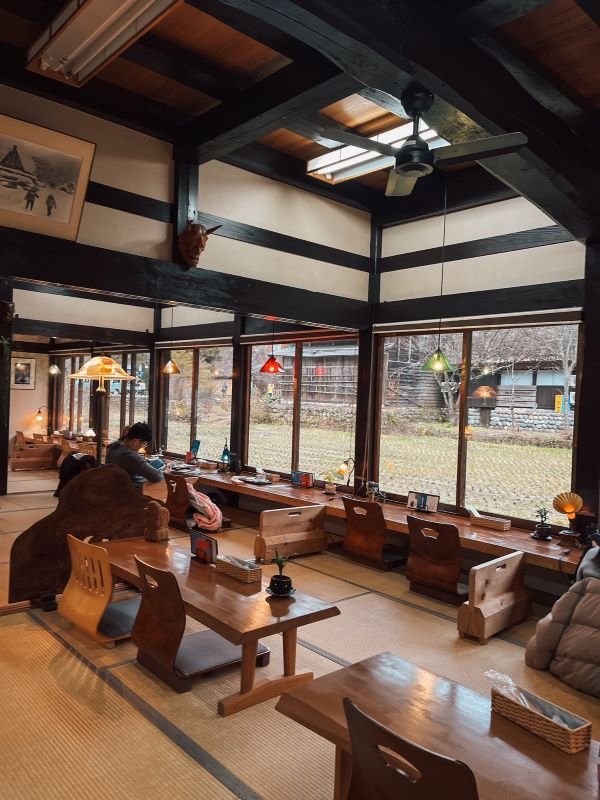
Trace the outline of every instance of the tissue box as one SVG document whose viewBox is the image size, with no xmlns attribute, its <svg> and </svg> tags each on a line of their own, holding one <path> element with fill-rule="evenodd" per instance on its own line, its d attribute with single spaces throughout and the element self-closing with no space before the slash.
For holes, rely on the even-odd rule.
<svg viewBox="0 0 600 800">
<path fill-rule="evenodd" d="M 563 726 L 541 712 L 526 707 L 492 687 L 492 710 L 510 720 L 569 754 L 574 754 L 590 747 L 592 727 L 590 722 L 523 689 L 518 689 L 526 698 L 536 704 L 540 704 L 546 713 L 551 713 L 555 711 L 570 722 L 570 727 Z"/>
</svg>

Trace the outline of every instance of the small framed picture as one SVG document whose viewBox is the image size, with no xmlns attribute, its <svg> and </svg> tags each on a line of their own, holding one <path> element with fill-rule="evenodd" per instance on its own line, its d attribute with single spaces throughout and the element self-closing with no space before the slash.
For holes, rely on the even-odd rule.
<svg viewBox="0 0 600 800">
<path fill-rule="evenodd" d="M 420 492 L 408 491 L 407 505 L 410 509 L 421 512 L 436 512 L 439 504 L 439 496 Z"/>
<path fill-rule="evenodd" d="M 11 358 L 11 380 L 10 387 L 16 389 L 24 389 L 33 390 L 35 387 L 36 359 L 24 358 Z"/>
</svg>

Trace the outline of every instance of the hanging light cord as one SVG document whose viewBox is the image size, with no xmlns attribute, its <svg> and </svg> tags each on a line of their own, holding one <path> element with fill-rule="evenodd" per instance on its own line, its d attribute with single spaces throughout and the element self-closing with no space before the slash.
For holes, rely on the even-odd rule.
<svg viewBox="0 0 600 800">
<path fill-rule="evenodd" d="M 440 348 L 441 338 L 441 331 L 443 308 L 443 294 L 444 278 L 445 256 L 446 223 L 447 217 L 447 176 L 444 185 L 443 221 L 443 231 L 441 253 L 441 275 L 440 288 L 439 311 L 438 340 L 438 349 Z"/>
</svg>

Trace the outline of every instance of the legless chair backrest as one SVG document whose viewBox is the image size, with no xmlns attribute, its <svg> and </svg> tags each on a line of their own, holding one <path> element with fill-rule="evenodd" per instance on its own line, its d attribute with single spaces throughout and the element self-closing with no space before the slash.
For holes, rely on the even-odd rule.
<svg viewBox="0 0 600 800">
<path fill-rule="evenodd" d="M 352 498 L 342 497 L 346 516 L 346 530 L 343 542 L 344 550 L 355 555 L 375 559 L 381 559 L 386 535 L 386 523 L 381 506 L 377 503 Z"/>
<path fill-rule="evenodd" d="M 35 433 L 33 433 L 33 438 L 34 442 L 38 442 L 43 443 L 45 442 L 43 434 Z"/>
<path fill-rule="evenodd" d="M 108 554 L 104 548 L 80 540 L 68 533 L 67 539 L 71 561 L 71 574 L 58 605 L 59 613 L 81 631 L 103 644 L 113 641 L 98 631 L 99 625 L 112 597 L 112 578 Z"/>
<path fill-rule="evenodd" d="M 15 440 L 16 444 L 22 444 L 26 443 L 27 439 L 22 431 L 15 431 Z"/>
<path fill-rule="evenodd" d="M 431 521 L 408 515 L 407 519 L 409 530 L 409 555 L 405 574 L 409 580 L 455 593 L 460 572 L 460 561 L 461 553 L 459 532 L 455 525 Z"/>
<path fill-rule="evenodd" d="M 383 726 L 357 708 L 348 697 L 343 701 L 352 747 L 352 777 L 347 800 L 432 800 L 478 800 L 478 794 L 474 775 L 468 766 L 463 763 L 428 750 L 406 740 Z"/>
<path fill-rule="evenodd" d="M 132 630 L 132 642 L 142 651 L 152 653 L 155 658 L 163 662 L 164 666 L 171 670 L 175 669 L 175 662 L 181 641 L 185 631 L 186 619 L 185 609 L 176 578 L 171 572 L 154 567 L 135 557 L 137 568 L 142 580 L 142 602 Z"/>
</svg>

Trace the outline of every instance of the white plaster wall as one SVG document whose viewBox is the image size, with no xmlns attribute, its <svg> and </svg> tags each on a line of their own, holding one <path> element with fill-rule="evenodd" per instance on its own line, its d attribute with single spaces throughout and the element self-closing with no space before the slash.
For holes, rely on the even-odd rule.
<svg viewBox="0 0 600 800">
<path fill-rule="evenodd" d="M 542 284 L 584 278 L 585 246 L 577 242 L 566 242 L 558 244 L 450 262 L 444 266 L 444 295 L 521 286 Z M 435 296 L 440 294 L 441 263 L 384 273 L 381 277 L 381 301 L 385 302 Z"/>
<path fill-rule="evenodd" d="M 447 214 L 445 244 L 453 244 L 554 225 L 553 220 L 524 198 L 520 197 Z M 400 225 L 384 229 L 382 237 L 382 253 L 383 257 L 428 249 L 441 246 L 443 238 L 443 216 L 439 216 Z"/>
<path fill-rule="evenodd" d="M 36 371 L 35 386 L 33 390 L 11 388 L 10 395 L 9 439 L 13 438 L 17 430 L 23 431 L 26 436 L 30 436 L 34 433 L 47 433 L 47 409 L 41 409 L 45 419 L 39 424 L 35 419 L 37 410 L 48 403 L 49 359 L 47 355 L 36 353 L 32 354 L 14 349 L 13 348 L 12 357 L 18 356 L 36 359 Z"/>
<path fill-rule="evenodd" d="M 167 223 L 142 217 L 106 207 L 85 203 L 77 239 L 80 243 L 167 261 L 171 260 L 172 244 L 171 246 L 172 226 Z"/>
<path fill-rule="evenodd" d="M 370 245 L 370 214 L 318 196 L 275 180 L 256 175 L 245 170 L 216 161 L 211 161 L 201 166 L 199 176 L 199 207 L 201 211 L 251 225 L 362 255 L 368 256 Z"/>
<path fill-rule="evenodd" d="M 161 328 L 168 328 L 182 326 L 207 324 L 234 321 L 234 314 L 184 306 L 177 306 L 172 308 L 164 308 L 161 312 Z"/>
<path fill-rule="evenodd" d="M 15 311 L 21 318 L 51 322 L 77 324 L 143 332 L 153 332 L 153 310 L 149 308 L 89 299 L 65 296 L 15 289 L 14 294 Z"/>
<path fill-rule="evenodd" d="M 368 300 L 368 273 L 269 249 L 244 242 L 217 237 L 212 237 L 200 263 L 203 268 L 273 283 L 273 298 L 276 308 L 277 288 L 279 284 L 333 295 L 362 300 Z"/>
<path fill-rule="evenodd" d="M 0 105 L 1 113 L 89 141 L 97 144 L 92 170 L 91 180 L 161 200 L 172 201 L 173 181 L 172 146 L 168 143 L 43 98 L 2 85 L 0 89 Z"/>
</svg>

